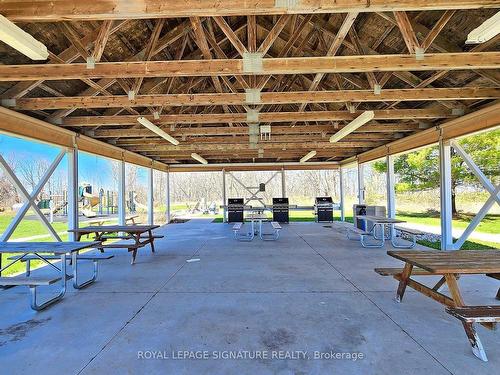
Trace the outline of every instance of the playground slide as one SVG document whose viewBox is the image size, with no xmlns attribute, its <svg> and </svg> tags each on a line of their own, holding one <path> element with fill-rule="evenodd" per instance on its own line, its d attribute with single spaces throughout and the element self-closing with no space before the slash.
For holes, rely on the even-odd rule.
<svg viewBox="0 0 500 375">
<path fill-rule="evenodd" d="M 137 202 L 137 194 L 134 194 L 133 197 L 133 202 L 135 206 L 143 210 L 147 210 L 148 209 L 147 206 Z"/>
<path fill-rule="evenodd" d="M 92 208 L 99 204 L 99 197 L 93 195 L 85 192 L 83 192 L 83 198 L 86 198 L 87 202 L 87 204 L 83 206 L 81 211 L 85 217 L 95 217 L 96 213 L 92 210 Z"/>
</svg>

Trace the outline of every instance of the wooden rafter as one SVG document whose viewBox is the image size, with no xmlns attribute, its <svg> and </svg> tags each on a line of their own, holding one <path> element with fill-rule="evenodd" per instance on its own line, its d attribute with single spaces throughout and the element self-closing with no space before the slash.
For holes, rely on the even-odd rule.
<svg viewBox="0 0 500 375">
<path fill-rule="evenodd" d="M 455 70 L 496 69 L 500 66 L 500 52 L 465 52 L 457 53 L 426 54 L 425 60 L 418 60 L 408 55 L 367 55 L 353 56 L 274 58 L 263 59 L 263 71 L 255 73 L 260 75 L 277 74 L 341 73 L 400 71 Z M 87 69 L 85 64 L 66 64 L 0 65 L 0 81 L 35 80 L 43 78 L 47 80 L 93 78 L 167 77 L 198 76 L 231 76 L 249 74 L 243 70 L 242 59 L 218 59 L 209 61 L 203 60 L 117 62 L 97 63 L 94 69 Z"/>
<path fill-rule="evenodd" d="M 390 89 L 382 90 L 381 94 L 376 94 L 371 90 L 316 91 L 308 92 L 306 96 L 304 92 L 261 92 L 261 104 L 297 104 L 306 101 L 310 103 L 357 102 L 414 101 L 485 99 L 500 99 L 500 88 L 454 88 Z M 14 103 L 4 100 L 4 105 L 14 104 L 12 108 L 29 110 L 46 109 L 77 108 L 108 108 L 129 106 L 133 107 L 156 106 L 201 106 L 224 105 L 239 105 L 248 104 L 244 93 L 211 93 L 209 94 L 180 94 L 158 95 L 138 95 L 132 101 L 126 96 L 103 96 L 39 98 L 25 98 L 19 99 Z"/>
<path fill-rule="evenodd" d="M 400 30 L 409 53 L 414 54 L 418 48 L 421 48 L 418 40 L 413 29 L 413 27 L 406 13 L 407 12 L 393 12 L 396 19 L 398 26 Z"/>
<path fill-rule="evenodd" d="M 276 123 L 298 121 L 351 121 L 362 113 L 362 110 L 351 114 L 347 111 L 311 111 L 307 112 L 263 112 L 259 114 L 259 120 L 263 122 Z M 211 124 L 241 122 L 246 122 L 246 114 L 242 113 L 210 113 L 206 114 L 163 114 L 157 121 L 151 116 L 145 116 L 150 120 L 158 124 Z M 392 110 L 374 110 L 374 120 L 400 120 L 423 119 L 435 119 L 452 117 L 451 111 L 440 109 L 396 109 Z M 61 126 L 115 126 L 132 125 L 136 124 L 136 116 L 121 115 L 123 116 L 77 116 L 67 117 L 61 122 Z"/>
<path fill-rule="evenodd" d="M 232 0 L 230 6 L 248 9 L 235 18 L 219 7 L 227 0 L 211 2 L 213 14 L 197 13 L 210 2 L 200 0 L 194 9 L 186 10 L 186 2 L 175 7 L 170 3 L 147 0 L 146 12 L 159 12 L 143 22 L 136 15 L 123 32 L 115 33 L 126 21 L 114 21 L 114 15 L 98 21 L 74 22 L 70 16 L 58 24 L 31 24 L 28 31 L 51 47 L 47 63 L 17 65 L 26 61 L 11 53 L 0 61 L 1 105 L 24 111 L 63 127 L 154 159 L 172 163 L 192 163 L 190 152 L 198 152 L 211 163 L 296 161 L 312 149 L 317 147 L 317 160 L 342 160 L 395 141 L 399 144 L 411 134 L 419 134 L 440 125 L 446 119 L 459 117 L 500 98 L 500 54 L 497 50 L 499 37 L 471 48 L 458 42 L 492 10 L 470 11 L 464 19 L 464 4 L 419 3 L 416 9 L 439 8 L 440 12 L 410 12 L 413 8 L 370 2 L 366 10 L 341 0 L 320 6 L 338 9 L 345 4 L 341 15 L 310 7 L 317 0 L 289 4 L 288 15 L 282 10 L 261 15 L 260 11 L 275 1 L 243 2 Z M 329 144 L 328 138 L 365 110 L 374 110 L 376 119 L 351 134 L 338 144 Z M 249 146 L 248 125 L 255 122 L 271 125 L 271 139 Z M 137 123 L 137 116 L 144 116 L 180 141 L 180 146 L 170 145 L 157 135 Z M 171 19 L 178 9 L 188 12 L 188 18 Z M 93 6 L 93 11 L 104 10 L 100 1 Z M 263 54 L 262 69 L 258 55 L 249 56 L 247 52 Z M 0 1 L 0 10 L 7 3 L 14 4 L 15 0 Z M 131 8 L 141 9 L 139 2 L 130 2 Z M 53 2 L 51 6 L 60 10 L 62 2 Z M 164 9 L 171 9 L 171 13 L 164 16 Z M 259 64 L 248 64 L 251 57 Z M 464 30 L 457 28 L 460 18 Z M 126 96 L 130 89 L 135 95 Z"/>
<path fill-rule="evenodd" d="M 0 13 L 14 21 L 50 21 L 73 20 L 122 19 L 158 18 L 200 16 L 210 16 L 263 15 L 281 14 L 285 12 L 294 13 L 341 13 L 353 11 L 368 12 L 418 10 L 470 9 L 489 7 L 498 7 L 498 3 L 494 0 L 407 0 L 395 2 L 388 2 L 384 0 L 375 0 L 356 2 L 345 0 L 330 1 L 318 0 L 310 0 L 298 6 L 287 9 L 276 6 L 275 0 L 263 0 L 256 2 L 244 0 L 186 0 L 181 2 L 160 0 L 130 1 L 124 6 L 122 0 L 115 0 L 94 2 L 90 7 L 88 3 L 77 0 L 70 0 L 54 2 L 53 0 L 39 0 L 28 5 L 23 0 L 5 0 L 0 3 Z"/>
<path fill-rule="evenodd" d="M 112 20 L 105 20 L 102 24 L 97 37 L 92 55 L 96 62 L 100 62 L 106 44 L 110 35 L 111 35 L 111 30 L 113 22 Z"/>
</svg>

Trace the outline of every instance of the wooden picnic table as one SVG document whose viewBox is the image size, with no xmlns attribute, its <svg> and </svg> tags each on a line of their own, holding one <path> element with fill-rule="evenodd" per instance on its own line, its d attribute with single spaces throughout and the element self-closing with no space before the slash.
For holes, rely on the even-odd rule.
<svg viewBox="0 0 500 375">
<path fill-rule="evenodd" d="M 481 274 L 496 278 L 500 277 L 500 250 L 464 250 L 452 251 L 410 250 L 408 251 L 387 251 L 388 255 L 406 263 L 402 271 L 393 275 L 399 282 L 396 300 L 402 302 L 406 287 L 408 286 L 448 307 L 466 307 L 457 281 L 461 274 Z M 473 348 L 473 352 L 482 359 L 487 358 L 472 322 L 462 321 L 467 336 Z M 427 286 L 410 277 L 414 274 L 420 276 L 441 276 L 440 280 L 432 287 Z M 438 291 L 445 284 L 449 287 L 450 297 Z M 495 329 L 495 323 L 490 322 L 481 324 L 489 329 Z"/>
<path fill-rule="evenodd" d="M 75 232 L 78 242 L 83 235 L 94 234 L 95 236 L 95 240 L 101 242 L 101 245 L 97 248 L 103 253 L 105 248 L 127 248 L 129 252 L 132 252 L 132 259 L 131 263 L 134 265 L 138 249 L 150 243 L 152 252 L 154 253 L 154 239 L 164 237 L 162 236 L 153 235 L 153 230 L 159 228 L 159 225 L 105 225 L 101 226 L 91 226 L 70 230 L 70 232 Z M 116 239 L 132 240 L 132 242 L 114 244 L 109 244 L 103 243 L 107 240 Z M 125 235 L 120 234 L 125 232 Z"/>
<path fill-rule="evenodd" d="M 8 286 L 25 285 L 30 287 L 31 303 L 31 307 L 35 310 L 41 310 L 63 298 L 66 291 L 66 282 L 68 277 L 66 273 L 66 263 L 68 254 L 71 256 L 72 272 L 73 285 L 77 290 L 92 283 L 97 277 L 96 268 L 92 278 L 82 283 L 78 283 L 78 252 L 81 250 L 99 246 L 100 242 L 95 242 L 10 242 L 0 243 L 0 273 L 14 264 L 20 261 L 26 261 L 31 254 L 38 259 L 46 263 L 56 270 L 60 273 L 60 277 L 56 278 L 52 277 L 31 277 L 28 268 L 25 276 L 0 277 L 0 285 Z M 52 298 L 41 304 L 37 303 L 36 286 L 49 285 L 60 281 L 61 287 L 59 294 Z M 1 263 L 1 253 L 15 253 L 21 255 L 15 258 L 11 263 L 2 268 Z M 54 256 L 58 256 L 61 261 L 59 267 L 49 262 L 49 259 L 54 259 Z M 53 254 L 52 258 L 46 254 Z"/>
</svg>

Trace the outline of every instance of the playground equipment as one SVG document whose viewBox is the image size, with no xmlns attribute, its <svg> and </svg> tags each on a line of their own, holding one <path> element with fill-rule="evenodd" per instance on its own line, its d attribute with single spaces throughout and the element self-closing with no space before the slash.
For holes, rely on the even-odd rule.
<svg viewBox="0 0 500 375">
<path fill-rule="evenodd" d="M 92 185 L 87 183 L 83 183 L 79 188 L 79 200 L 82 204 L 81 213 L 86 217 L 94 217 L 98 214 L 92 209 L 100 203 L 100 197 L 92 195 Z"/>
<path fill-rule="evenodd" d="M 129 199 L 127 202 L 128 207 L 130 212 L 134 213 L 137 212 L 137 208 L 138 208 L 142 211 L 147 211 L 147 206 L 142 204 L 137 201 L 137 193 L 134 191 L 129 191 Z"/>
<path fill-rule="evenodd" d="M 98 195 L 94 195 L 92 185 L 87 183 L 82 183 L 79 187 L 78 197 L 79 207 L 79 211 L 86 217 L 90 218 L 98 216 L 117 214 L 117 192 L 106 190 L 101 188 Z M 43 214 L 49 216 L 49 222 L 53 222 L 55 217 L 62 217 L 67 216 L 67 211 L 68 203 L 66 190 L 59 193 L 48 192 L 48 194 L 43 192 L 40 195 L 36 206 L 41 210 Z M 11 207 L 15 211 L 23 205 L 19 203 L 18 207 Z M 97 205 L 97 210 L 95 209 Z"/>
</svg>

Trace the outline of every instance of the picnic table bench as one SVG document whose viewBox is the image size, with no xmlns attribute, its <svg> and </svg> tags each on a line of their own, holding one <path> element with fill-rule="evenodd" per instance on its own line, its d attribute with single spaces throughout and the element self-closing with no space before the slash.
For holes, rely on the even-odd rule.
<svg viewBox="0 0 500 375">
<path fill-rule="evenodd" d="M 109 225 L 107 226 L 92 226 L 75 229 L 69 231 L 75 233 L 78 241 L 80 240 L 83 235 L 94 234 L 95 236 L 95 240 L 102 243 L 97 248 L 102 252 L 106 249 L 117 248 L 115 249 L 125 248 L 132 253 L 131 265 L 135 263 L 137 253 L 138 249 L 150 244 L 152 252 L 155 253 L 154 242 L 155 238 L 160 238 L 164 236 L 154 235 L 152 231 L 155 229 L 159 228 L 159 225 Z M 104 242 L 110 239 L 118 239 L 131 240 L 125 243 L 121 242 L 117 243 L 106 243 Z"/>
<path fill-rule="evenodd" d="M 397 248 L 410 248 L 415 246 L 415 238 L 413 244 L 409 245 L 402 245 L 397 243 L 396 240 L 394 225 L 400 223 L 404 223 L 405 221 L 397 219 L 380 216 L 365 215 L 361 215 L 357 218 L 364 220 L 366 229 L 368 226 L 368 221 L 373 222 L 373 228 L 370 230 L 364 230 L 353 226 L 347 229 L 347 238 L 351 240 L 351 234 L 358 235 L 362 246 L 366 248 L 382 248 L 385 244 L 385 240 L 391 240 L 392 245 Z M 379 242 L 367 242 L 366 238 L 371 236 Z M 386 225 L 389 227 L 388 235 L 386 235 L 385 230 Z M 377 229 L 379 229 L 380 237 L 377 236 Z"/>
<path fill-rule="evenodd" d="M 481 274 L 498 279 L 500 278 L 500 250 L 478 250 L 438 251 L 428 250 L 420 251 L 412 250 L 410 251 L 387 251 L 388 255 L 405 262 L 405 266 L 401 268 L 376 268 L 376 272 L 382 275 L 392 275 L 399 283 L 396 298 L 398 302 L 402 302 L 406 287 L 410 287 L 421 293 L 450 308 L 448 312 L 453 312 L 455 317 L 462 312 L 461 321 L 472 348 L 473 353 L 483 361 L 487 361 L 487 357 L 480 340 L 475 330 L 474 323 L 478 323 L 489 329 L 494 329 L 496 324 L 497 309 L 481 310 L 480 314 L 477 309 L 466 305 L 463 298 L 457 281 L 461 275 Z M 440 280 L 432 287 L 426 285 L 413 279 L 412 276 L 441 276 Z M 446 295 L 438 290 L 446 283 L 451 296 Z M 472 318 L 474 313 L 477 315 L 476 319 Z M 470 312 L 467 319 L 465 312 Z"/>
<path fill-rule="evenodd" d="M 94 282 L 97 276 L 97 268 L 94 267 L 93 277 L 82 283 L 77 282 L 79 274 L 78 267 L 79 261 L 84 260 L 77 255 L 80 250 L 99 246 L 100 242 L 8 242 L 0 244 L 0 275 L 5 270 L 20 261 L 36 259 L 40 260 L 48 264 L 52 268 L 58 271 L 59 276 L 37 277 L 31 276 L 29 271 L 25 276 L 0 277 L 0 285 L 7 286 L 28 286 L 30 290 L 30 304 L 32 309 L 39 311 L 49 306 L 62 299 L 66 292 L 66 280 L 73 279 L 73 288 L 80 289 Z M 61 282 L 60 292 L 57 295 L 40 304 L 38 303 L 37 292 L 37 287 L 50 285 Z M 21 255 L 13 258 L 12 262 L 2 268 L 1 263 L 1 253 L 17 253 Z M 68 254 L 71 256 L 72 263 L 72 276 L 66 273 Z M 58 266 L 49 262 L 49 259 L 60 259 L 60 265 Z"/>
</svg>

